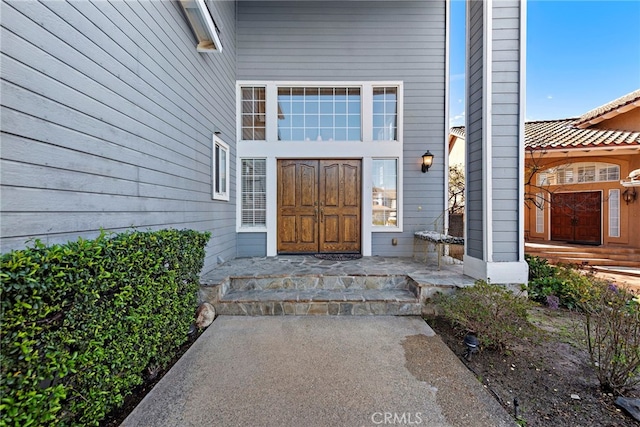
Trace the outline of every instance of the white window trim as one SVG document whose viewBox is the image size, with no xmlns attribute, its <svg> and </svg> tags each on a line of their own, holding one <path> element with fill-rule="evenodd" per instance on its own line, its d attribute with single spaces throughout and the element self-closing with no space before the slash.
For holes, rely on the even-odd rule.
<svg viewBox="0 0 640 427">
<path fill-rule="evenodd" d="M 237 209 L 236 232 L 267 232 L 267 256 L 277 256 L 277 181 L 276 172 L 278 159 L 294 158 L 299 159 L 345 158 L 346 159 L 362 159 L 362 178 L 361 244 L 363 256 L 370 256 L 372 252 L 372 233 L 403 232 L 403 173 L 404 169 L 403 150 L 404 120 L 404 86 L 402 81 L 283 81 L 241 80 L 236 82 L 236 127 L 238 136 L 236 157 L 237 167 L 237 177 L 240 181 L 241 158 L 266 158 L 266 189 L 267 193 L 266 228 L 248 227 L 241 227 L 241 209 Z M 279 86 L 286 87 L 361 87 L 362 123 L 362 141 L 351 141 L 345 142 L 327 141 L 307 143 L 296 141 L 278 141 L 277 136 L 277 101 L 277 90 Z M 373 158 L 393 158 L 398 160 L 398 190 L 397 194 L 398 218 L 396 227 L 372 227 L 372 192 L 371 175 Z M 241 140 L 241 103 L 243 86 L 266 87 L 266 141 Z M 397 87 L 397 141 L 385 141 L 373 140 L 373 87 Z"/>
<path fill-rule="evenodd" d="M 212 163 L 211 167 L 212 175 L 212 199 L 216 200 L 229 201 L 230 173 L 230 158 L 229 145 L 225 143 L 218 137 L 215 134 L 212 139 Z M 216 157 L 216 145 L 226 152 L 225 161 L 225 174 L 226 190 L 223 192 L 218 192 L 216 186 L 216 164 L 218 159 Z"/>
</svg>

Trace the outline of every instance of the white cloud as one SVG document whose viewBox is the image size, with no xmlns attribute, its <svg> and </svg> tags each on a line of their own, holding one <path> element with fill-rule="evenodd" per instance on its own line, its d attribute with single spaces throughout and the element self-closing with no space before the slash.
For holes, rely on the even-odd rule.
<svg viewBox="0 0 640 427">
<path fill-rule="evenodd" d="M 449 125 L 451 127 L 456 126 L 460 126 L 465 124 L 465 111 L 462 111 L 462 112 L 456 115 L 452 116 L 450 116 Z"/>
</svg>

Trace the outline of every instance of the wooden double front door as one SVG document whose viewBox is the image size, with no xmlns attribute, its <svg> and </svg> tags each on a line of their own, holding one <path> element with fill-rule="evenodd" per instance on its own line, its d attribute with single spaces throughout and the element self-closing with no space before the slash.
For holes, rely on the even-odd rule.
<svg viewBox="0 0 640 427">
<path fill-rule="evenodd" d="M 277 225 L 277 249 L 279 253 L 359 253 L 361 249 L 361 160 L 278 160 Z"/>
<path fill-rule="evenodd" d="M 551 206 L 551 240 L 565 241 L 573 243 L 594 244 L 601 244 L 601 193 L 597 191 L 593 192 L 561 193 L 553 194 Z"/>
</svg>

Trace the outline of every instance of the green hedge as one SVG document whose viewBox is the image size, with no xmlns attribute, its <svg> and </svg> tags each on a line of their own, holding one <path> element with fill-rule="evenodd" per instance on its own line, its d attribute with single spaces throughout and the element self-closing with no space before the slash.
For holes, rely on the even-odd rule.
<svg viewBox="0 0 640 427">
<path fill-rule="evenodd" d="M 166 365 L 187 337 L 197 303 L 198 275 L 204 262 L 204 248 L 211 234 L 187 230 L 162 230 L 151 232 L 133 231 L 115 235 L 104 233 L 94 240 L 80 240 L 61 245 L 46 246 L 37 241 L 33 247 L 4 254 L 0 259 L 2 326 L 1 349 L 0 426 L 59 425 L 96 425 L 111 411 L 123 403 L 124 397 L 144 380 L 147 370 Z"/>
</svg>

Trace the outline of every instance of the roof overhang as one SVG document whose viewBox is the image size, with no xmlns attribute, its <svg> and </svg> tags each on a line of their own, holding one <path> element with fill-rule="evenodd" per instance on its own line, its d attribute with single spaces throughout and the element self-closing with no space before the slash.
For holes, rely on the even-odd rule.
<svg viewBox="0 0 640 427">
<path fill-rule="evenodd" d="M 197 51 L 206 53 L 222 51 L 222 44 L 218 33 L 218 29 L 212 17 L 211 13 L 204 0 L 180 0 L 179 2 L 183 9 L 194 34 L 198 40 Z"/>
<path fill-rule="evenodd" d="M 575 127 L 582 129 L 585 129 L 591 126 L 606 120 L 613 118 L 618 115 L 627 112 L 636 108 L 640 106 L 640 100 L 636 100 L 636 101 L 623 106 L 614 110 L 613 110 L 589 120 L 579 123 L 575 124 Z"/>
<path fill-rule="evenodd" d="M 532 155 L 543 155 L 546 157 L 580 157 L 603 156 L 621 156 L 639 154 L 640 152 L 640 145 L 626 146 L 617 146 L 595 147 L 588 148 L 584 147 L 569 148 L 563 147 L 550 148 L 546 147 L 532 149 L 528 147 L 526 149 L 527 154 Z"/>
</svg>

